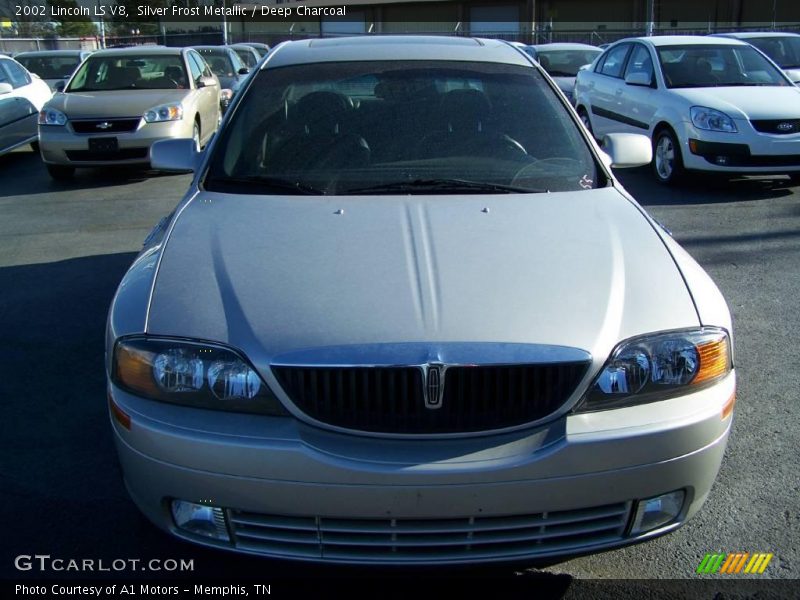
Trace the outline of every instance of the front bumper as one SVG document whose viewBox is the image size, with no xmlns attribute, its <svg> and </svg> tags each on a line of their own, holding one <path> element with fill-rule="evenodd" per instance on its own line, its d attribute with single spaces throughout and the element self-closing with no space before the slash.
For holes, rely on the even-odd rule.
<svg viewBox="0 0 800 600">
<path fill-rule="evenodd" d="M 727 133 L 703 131 L 686 122 L 680 124 L 678 133 L 685 168 L 692 170 L 742 174 L 787 174 L 800 172 L 800 133 L 784 134 L 771 134 L 756 131 L 750 122 L 745 120 L 735 120 L 739 133 Z"/>
<path fill-rule="evenodd" d="M 110 133 L 86 134 L 74 132 L 70 124 L 63 126 L 39 126 L 39 138 L 41 155 L 44 163 L 77 167 L 91 167 L 111 165 L 149 165 L 149 147 L 158 140 L 177 138 L 189 138 L 193 136 L 194 121 L 185 118 L 177 121 L 154 123 L 146 123 L 142 120 L 135 131 Z M 117 139 L 119 153 L 98 153 L 89 151 L 89 139 L 113 137 Z"/>
<path fill-rule="evenodd" d="M 626 545 L 672 531 L 691 517 L 705 501 L 721 464 L 732 419 L 721 412 L 735 390 L 734 373 L 715 386 L 684 397 L 641 406 L 572 416 L 535 429 L 499 435 L 445 440 L 392 440 L 339 434 L 313 428 L 294 419 L 207 412 L 147 401 L 110 388 L 111 401 L 132 418 L 129 430 L 112 417 L 118 452 L 129 492 L 143 513 L 163 530 L 198 543 L 260 555 L 318 561 L 381 564 L 416 564 L 512 561 L 585 553 Z M 219 542 L 177 530 L 168 508 L 172 498 L 223 507 L 231 542 Z M 683 489 L 687 497 L 677 519 L 657 529 L 633 536 L 627 534 L 636 501 Z"/>
</svg>

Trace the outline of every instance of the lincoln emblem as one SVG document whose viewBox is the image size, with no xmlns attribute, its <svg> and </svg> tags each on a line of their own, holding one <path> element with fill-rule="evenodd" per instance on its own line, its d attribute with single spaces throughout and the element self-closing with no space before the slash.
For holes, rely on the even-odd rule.
<svg viewBox="0 0 800 600">
<path fill-rule="evenodd" d="M 432 410 L 441 408 L 443 399 L 445 382 L 444 377 L 445 366 L 439 363 L 426 364 L 423 369 L 424 381 L 424 397 L 425 407 Z"/>
</svg>

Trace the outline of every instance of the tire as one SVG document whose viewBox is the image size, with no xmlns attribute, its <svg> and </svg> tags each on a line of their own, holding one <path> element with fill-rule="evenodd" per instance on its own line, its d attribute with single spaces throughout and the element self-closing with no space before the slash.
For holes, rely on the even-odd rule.
<svg viewBox="0 0 800 600">
<path fill-rule="evenodd" d="M 582 107 L 577 110 L 580 119 L 590 134 L 594 137 L 594 135 L 588 113 L 585 108 Z"/>
<path fill-rule="evenodd" d="M 74 167 L 59 165 L 46 164 L 47 171 L 52 179 L 59 181 L 70 180 L 73 176 L 75 171 Z"/>
<path fill-rule="evenodd" d="M 201 148 L 200 126 L 198 122 L 195 120 L 193 130 L 193 138 L 195 142 L 197 151 L 199 152 Z"/>
<path fill-rule="evenodd" d="M 676 185 L 684 180 L 686 172 L 683 163 L 680 147 L 674 133 L 669 128 L 664 128 L 657 131 L 653 139 L 653 158 L 651 163 L 653 175 L 658 182 L 664 185 Z"/>
</svg>

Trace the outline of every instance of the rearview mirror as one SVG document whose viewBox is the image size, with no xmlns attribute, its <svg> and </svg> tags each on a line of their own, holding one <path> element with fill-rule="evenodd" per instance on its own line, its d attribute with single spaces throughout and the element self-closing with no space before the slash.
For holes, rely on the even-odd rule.
<svg viewBox="0 0 800 600">
<path fill-rule="evenodd" d="M 5 94 L 9 93 L 13 91 L 13 87 L 11 84 L 5 83 L 0 83 L 0 94 Z"/>
<path fill-rule="evenodd" d="M 634 72 L 626 75 L 624 80 L 626 84 L 630 85 L 641 86 L 650 86 L 652 81 L 650 73 L 644 72 L 638 71 L 640 72 Z"/>
<path fill-rule="evenodd" d="M 202 155 L 194 140 L 190 138 L 178 138 L 157 141 L 150 147 L 150 158 L 151 168 L 162 171 L 186 173 L 195 171 L 199 167 Z"/>
<path fill-rule="evenodd" d="M 613 133 L 604 136 L 602 147 L 610 158 L 611 162 L 611 167 L 618 168 L 628 168 L 637 167 L 649 164 L 652 159 L 652 146 L 649 137 L 640 134 L 628 133 Z"/>
</svg>

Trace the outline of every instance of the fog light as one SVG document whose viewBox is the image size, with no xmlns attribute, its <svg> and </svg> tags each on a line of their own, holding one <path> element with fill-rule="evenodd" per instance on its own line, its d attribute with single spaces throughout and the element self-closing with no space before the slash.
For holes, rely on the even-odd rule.
<svg viewBox="0 0 800 600">
<path fill-rule="evenodd" d="M 171 505 L 172 516 L 176 525 L 180 529 L 196 535 L 223 541 L 230 541 L 226 526 L 224 513 L 221 508 L 179 500 L 172 500 Z"/>
<path fill-rule="evenodd" d="M 680 490 L 656 497 L 639 501 L 633 523 L 631 528 L 630 535 L 636 535 L 650 531 L 669 523 L 678 517 L 681 512 L 686 492 Z"/>
<path fill-rule="evenodd" d="M 729 161 L 727 156 L 716 156 L 715 161 L 717 165 L 723 166 L 727 165 Z"/>
</svg>

